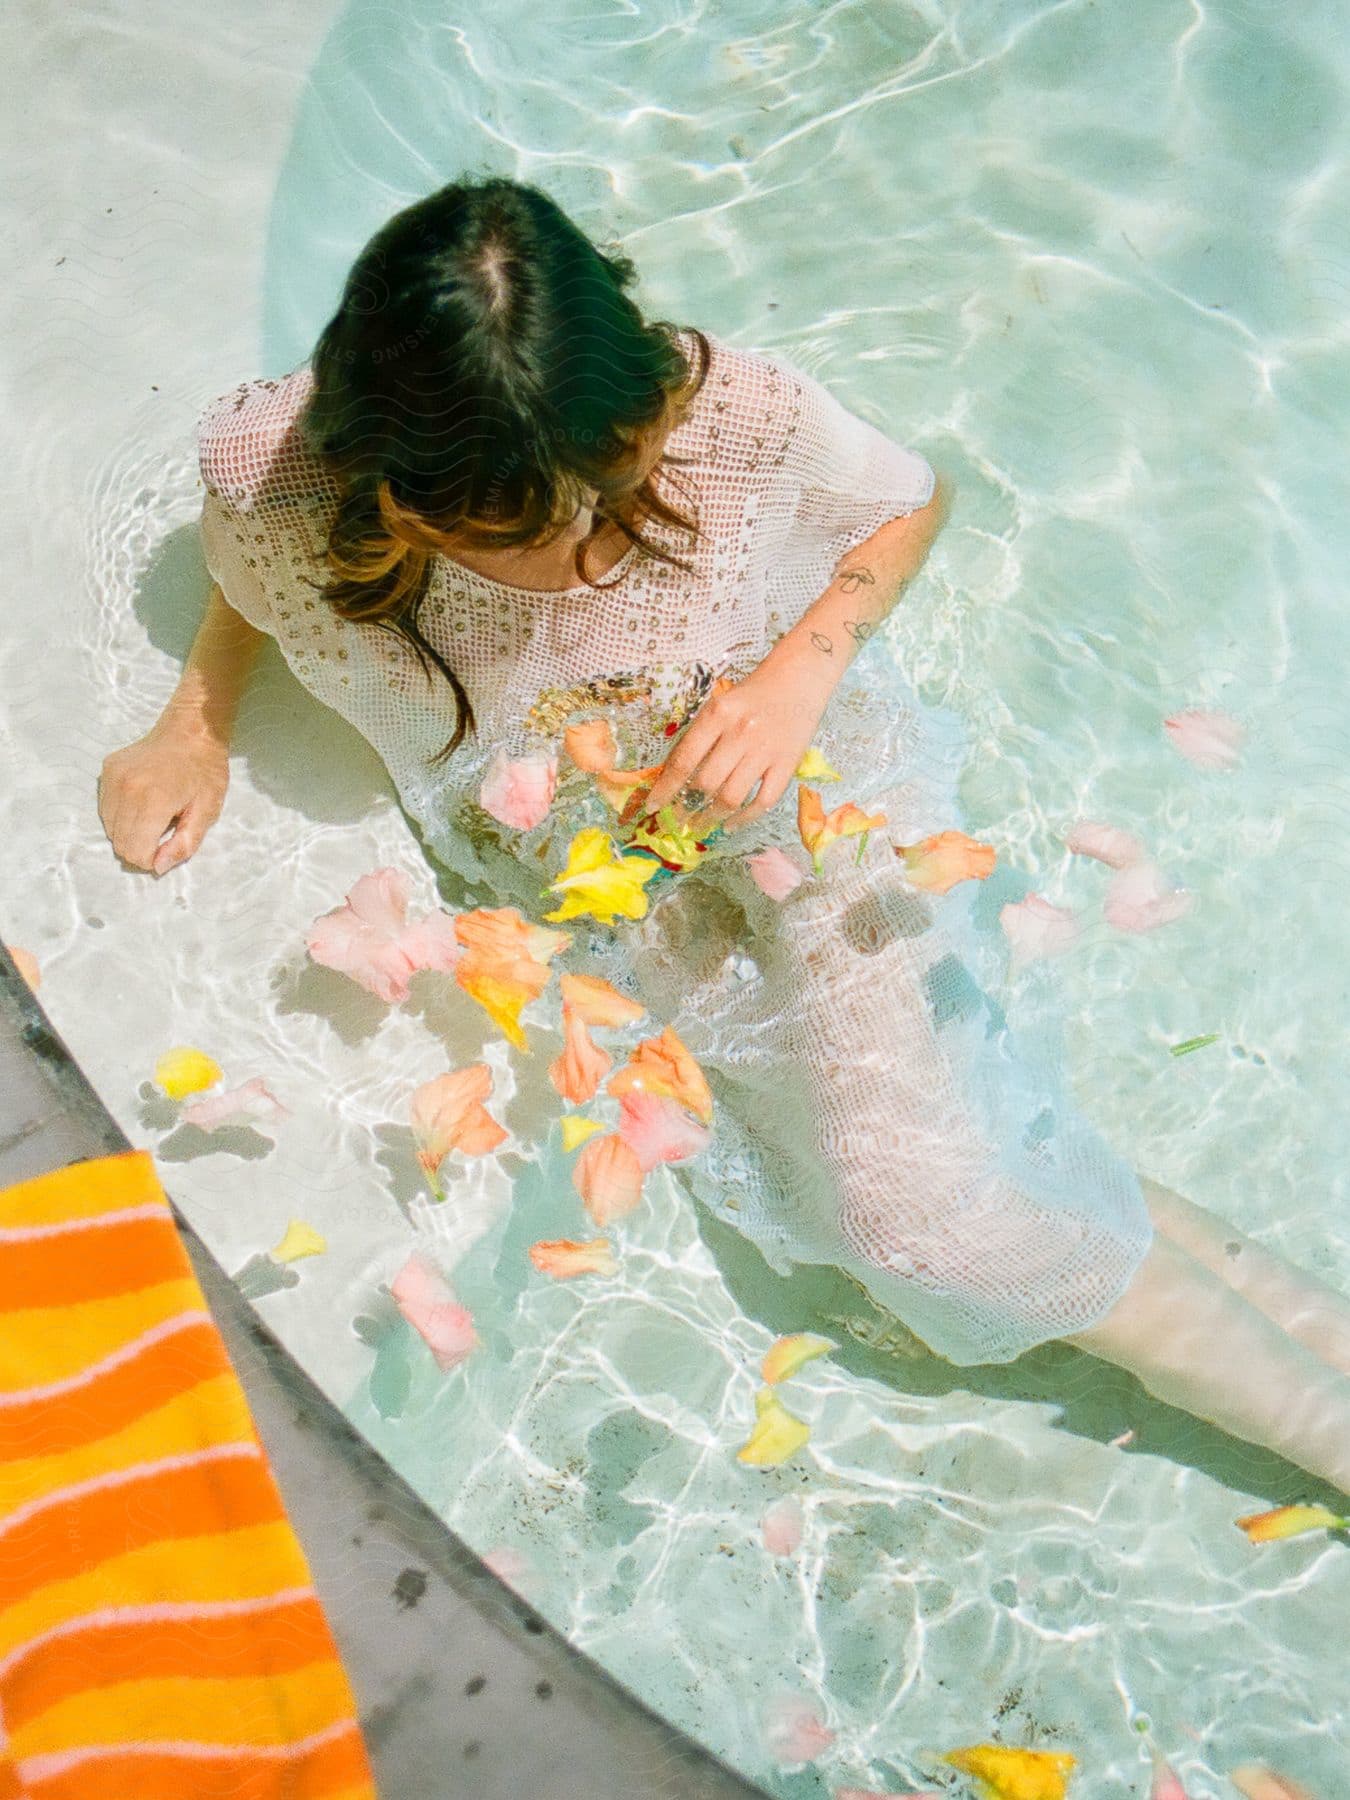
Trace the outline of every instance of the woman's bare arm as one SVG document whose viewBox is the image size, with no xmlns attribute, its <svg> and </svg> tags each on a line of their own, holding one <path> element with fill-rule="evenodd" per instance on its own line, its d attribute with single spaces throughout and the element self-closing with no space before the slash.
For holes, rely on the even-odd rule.
<svg viewBox="0 0 1350 1800">
<path fill-rule="evenodd" d="M 230 606 L 218 584 L 213 584 L 208 604 L 178 684 L 154 726 L 141 740 L 109 754 L 102 767 L 98 801 L 100 817 L 115 852 L 128 864 L 160 875 L 192 855 L 222 809 L 229 778 L 228 749 L 239 704 L 264 634 Z"/>
</svg>

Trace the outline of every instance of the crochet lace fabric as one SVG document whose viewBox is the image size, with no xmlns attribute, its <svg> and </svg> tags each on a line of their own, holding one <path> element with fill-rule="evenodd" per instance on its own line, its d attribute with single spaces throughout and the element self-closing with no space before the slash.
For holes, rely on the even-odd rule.
<svg viewBox="0 0 1350 1800">
<path fill-rule="evenodd" d="M 938 897 L 912 888 L 892 848 L 962 824 L 955 795 L 966 735 L 954 713 L 925 705 L 873 643 L 856 653 L 813 738 L 842 779 L 822 790 L 827 809 L 845 798 L 888 816 L 856 864 L 857 839 L 840 843 L 784 902 L 771 901 L 748 875 L 746 855 L 775 844 L 809 871 L 797 830 L 795 786 L 757 823 L 715 840 L 696 870 L 650 886 L 645 918 L 593 929 L 574 919 L 569 967 L 603 974 L 675 1028 L 702 1065 L 720 1105 L 712 1147 L 677 1171 L 693 1194 L 751 1238 L 780 1273 L 797 1261 L 843 1267 L 935 1350 L 961 1365 L 1002 1360 L 1095 1323 L 1125 1290 L 1152 1232 L 1137 1177 L 1072 1108 L 1056 1056 L 1020 1044 L 985 988 L 998 977 L 992 949 L 971 919 L 973 881 Z M 277 641 L 296 677 L 372 742 L 435 858 L 537 921 L 556 901 L 542 894 L 582 824 L 614 825 L 614 813 L 560 747 L 566 724 L 608 717 L 625 767 L 650 766 L 671 752 L 667 723 L 692 717 L 718 675 L 744 676 L 826 588 L 839 559 L 888 520 L 927 503 L 935 481 L 929 464 L 850 412 L 819 383 L 776 356 L 734 348 L 708 333 L 714 354 L 705 383 L 665 448 L 684 462 L 665 494 L 701 526 L 697 544 L 672 526 L 644 530 L 694 566 L 689 574 L 631 550 L 602 582 L 548 593 L 508 586 L 442 557 L 434 566 L 421 626 L 466 686 L 478 729 L 440 766 L 428 764 L 454 729 L 454 694 L 388 632 L 339 620 L 304 578 L 319 579 L 336 483 L 303 447 L 295 421 L 313 380 L 307 364 L 280 380 L 248 382 L 207 406 L 198 419 L 205 559 L 231 605 Z M 506 828 L 477 803 L 486 766 L 499 751 L 558 752 L 558 788 L 548 817 L 531 831 Z"/>
</svg>

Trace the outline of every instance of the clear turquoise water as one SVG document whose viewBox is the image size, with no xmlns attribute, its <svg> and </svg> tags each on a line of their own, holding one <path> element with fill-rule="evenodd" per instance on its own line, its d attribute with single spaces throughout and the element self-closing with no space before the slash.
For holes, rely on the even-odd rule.
<svg viewBox="0 0 1350 1800">
<path fill-rule="evenodd" d="M 288 370 L 306 354 L 359 244 L 391 211 L 465 169 L 539 181 L 596 236 L 618 238 L 643 270 L 647 309 L 788 355 L 952 479 L 953 519 L 894 621 L 894 651 L 926 697 L 962 711 L 974 736 L 961 791 L 971 829 L 993 831 L 1033 887 L 1089 919 L 1083 945 L 1055 970 L 1075 1091 L 1086 1112 L 1137 1165 L 1348 1287 L 1345 1160 L 1346 608 L 1349 241 L 1344 11 L 1142 0 L 1135 4 L 563 4 L 538 17 L 523 6 L 389 0 L 347 8 L 316 65 L 275 197 L 261 374 Z M 858 1342 L 841 1321 L 878 1329 L 851 1289 L 825 1272 L 782 1283 L 670 1185 L 630 1223 L 620 1277 L 602 1289 L 552 1285 L 529 1273 L 525 1245 L 578 1231 L 567 1158 L 476 1172 L 452 1222 L 414 1200 L 406 1136 L 381 1129 L 428 1055 L 345 999 L 288 989 L 269 1041 L 336 1098 L 310 1116 L 298 1178 L 332 1249 L 262 1308 L 388 1457 L 478 1550 L 512 1549 L 529 1598 L 650 1702 L 778 1795 L 804 1800 L 839 1785 L 928 1786 L 931 1749 L 987 1737 L 1073 1749 L 1092 1800 L 1146 1792 L 1144 1718 L 1197 1797 L 1227 1794 L 1221 1772 L 1254 1756 L 1288 1767 L 1327 1800 L 1340 1792 L 1350 1667 L 1336 1643 L 1350 1593 L 1345 1549 L 1313 1539 L 1255 1554 L 1231 1526 L 1236 1513 L 1307 1488 L 1294 1473 L 1156 1405 L 1115 1372 L 1054 1348 L 989 1375 Z M 1080 814 L 1133 829 L 1196 899 L 1190 917 L 1145 938 L 1123 938 L 1099 921 L 1104 870 L 1064 853 L 1060 833 Z M 442 1379 L 377 1291 L 420 1235 L 436 1241 L 485 1341 L 469 1367 Z M 777 1332 L 817 1326 L 843 1343 L 792 1383 L 813 1443 L 788 1467 L 759 1474 L 737 1465 L 761 1354 Z M 1196 772 L 1167 745 L 1160 721 L 1181 706 L 1221 706 L 1248 726 L 1247 754 L 1232 776 Z M 838 1736 L 817 1764 L 784 1770 L 765 1754 L 762 1709 L 779 1692 L 812 1698 Z M 804 1503 L 807 1535 L 795 1560 L 770 1560 L 757 1537 L 764 1505 L 789 1492 Z M 258 1209 L 235 1233 L 240 1252 L 266 1243 Z M 1168 1044 L 1213 1030 L 1217 1043 L 1177 1060 Z"/>
</svg>

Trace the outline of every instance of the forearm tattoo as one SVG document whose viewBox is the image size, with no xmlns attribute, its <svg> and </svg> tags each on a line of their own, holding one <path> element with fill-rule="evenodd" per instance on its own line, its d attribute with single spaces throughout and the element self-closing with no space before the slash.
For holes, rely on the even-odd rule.
<svg viewBox="0 0 1350 1800">
<path fill-rule="evenodd" d="M 872 571 L 864 567 L 853 567 L 836 576 L 839 585 L 845 592 L 852 593 L 876 587 L 876 579 Z M 855 643 L 861 645 L 869 639 L 875 628 L 875 621 L 862 618 L 844 620 L 844 628 Z M 823 653 L 834 655 L 834 641 L 828 634 L 812 629 L 809 634 L 811 644 Z"/>
</svg>

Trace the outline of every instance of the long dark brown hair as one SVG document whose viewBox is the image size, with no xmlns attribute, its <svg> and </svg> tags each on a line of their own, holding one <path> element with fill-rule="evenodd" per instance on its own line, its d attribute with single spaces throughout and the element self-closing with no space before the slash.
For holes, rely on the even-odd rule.
<svg viewBox="0 0 1350 1800">
<path fill-rule="evenodd" d="M 698 538 L 698 526 L 654 490 L 651 475 L 685 459 L 663 456 L 643 475 L 644 450 L 680 422 L 707 375 L 711 349 L 703 332 L 693 331 L 701 363 L 694 371 L 669 320 L 646 322 L 627 290 L 638 280 L 634 263 L 616 249 L 595 246 L 541 189 L 502 178 L 448 185 L 390 218 L 363 249 L 348 275 L 340 304 L 312 352 L 313 389 L 300 420 L 301 440 L 335 473 L 340 495 L 324 552 L 333 580 L 316 585 L 339 616 L 390 630 L 412 644 L 429 681 L 433 663 L 450 684 L 458 706 L 455 734 L 432 761 L 444 761 L 476 725 L 462 681 L 423 633 L 419 618 L 435 556 L 463 547 L 505 547 L 546 542 L 571 522 L 590 489 L 598 490 L 592 532 L 608 520 L 645 554 L 688 571 L 690 564 L 641 534 L 641 524 L 654 519 Z M 589 538 L 577 544 L 574 561 L 579 583 L 598 587 L 584 567 Z"/>
</svg>

